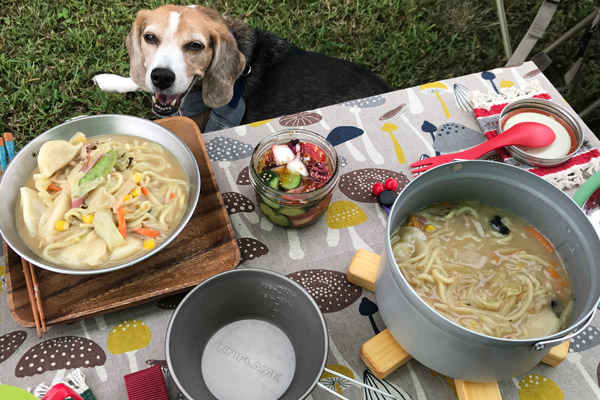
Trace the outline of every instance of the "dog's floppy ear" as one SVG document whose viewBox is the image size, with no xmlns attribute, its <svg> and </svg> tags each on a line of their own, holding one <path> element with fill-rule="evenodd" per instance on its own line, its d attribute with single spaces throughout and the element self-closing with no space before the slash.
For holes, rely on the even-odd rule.
<svg viewBox="0 0 600 400">
<path fill-rule="evenodd" d="M 144 27 L 147 13 L 150 10 L 140 10 L 138 13 L 131 30 L 129 34 L 127 35 L 126 44 L 130 58 L 130 77 L 139 87 L 148 90 L 145 83 L 146 68 L 144 65 L 144 59 L 141 50 L 141 37 Z"/>
<path fill-rule="evenodd" d="M 215 35 L 211 35 L 211 40 L 214 46 L 213 53 L 213 58 L 210 65 L 203 78 L 202 89 L 204 103 L 211 108 L 218 108 L 228 103 L 232 99 L 234 85 L 237 78 L 243 70 L 245 66 L 245 58 L 242 53 L 238 50 L 236 41 L 231 33 L 223 26 L 218 29 Z"/>
</svg>

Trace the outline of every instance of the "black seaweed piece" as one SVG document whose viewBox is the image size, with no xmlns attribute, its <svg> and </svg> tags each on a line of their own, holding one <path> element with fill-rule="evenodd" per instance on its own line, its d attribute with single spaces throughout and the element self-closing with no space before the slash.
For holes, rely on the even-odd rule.
<svg viewBox="0 0 600 400">
<path fill-rule="evenodd" d="M 497 231 L 503 235 L 506 235 L 510 233 L 510 231 L 508 227 L 503 223 L 500 216 L 496 215 L 495 217 L 490 220 L 491 226 Z"/>
<path fill-rule="evenodd" d="M 552 299 L 550 303 L 552 309 L 555 314 L 559 317 L 562 313 L 564 307 L 563 306 L 563 302 L 559 299 Z"/>
<path fill-rule="evenodd" d="M 129 168 L 131 165 L 134 158 L 133 157 L 129 157 L 128 159 L 128 163 L 126 168 Z"/>
</svg>

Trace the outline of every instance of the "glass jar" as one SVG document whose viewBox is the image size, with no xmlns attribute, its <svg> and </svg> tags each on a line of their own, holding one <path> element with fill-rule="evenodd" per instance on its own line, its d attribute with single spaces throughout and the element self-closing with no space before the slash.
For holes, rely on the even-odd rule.
<svg viewBox="0 0 600 400">
<path fill-rule="evenodd" d="M 251 157 L 249 169 L 250 182 L 256 193 L 257 204 L 263 213 L 270 221 L 279 226 L 293 229 L 306 227 L 313 224 L 325 213 L 330 202 L 335 188 L 339 180 L 339 161 L 337 153 L 333 146 L 324 138 L 316 133 L 303 129 L 287 129 L 275 133 L 265 138 L 256 146 Z M 259 175 L 258 169 L 262 160 L 273 145 L 285 145 L 295 138 L 301 143 L 306 143 L 315 145 L 325 153 L 326 163 L 331 171 L 331 177 L 321 186 L 311 191 L 310 179 L 304 180 L 300 186 L 292 192 L 274 189 L 263 179 Z"/>
</svg>

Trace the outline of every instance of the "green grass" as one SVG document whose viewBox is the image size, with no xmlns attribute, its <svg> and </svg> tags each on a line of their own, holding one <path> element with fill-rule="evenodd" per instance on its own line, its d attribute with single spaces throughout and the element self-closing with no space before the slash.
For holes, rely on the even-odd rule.
<svg viewBox="0 0 600 400">
<path fill-rule="evenodd" d="M 361 0 L 289 1 L 262 0 L 213 0 L 203 4 L 244 20 L 253 26 L 273 31 L 307 49 L 354 61 L 371 68 L 398 89 L 502 66 L 505 61 L 496 9 L 494 1 L 460 0 L 450 2 L 439 0 Z M 39 0 L 3 0 L 0 10 L 0 130 L 16 133 L 17 146 L 67 119 L 81 114 L 122 113 L 152 118 L 149 96 L 142 93 L 122 94 L 104 94 L 94 87 L 91 78 L 98 73 L 128 74 L 128 57 L 124 42 L 141 2 L 131 1 L 58 0 L 50 2 Z M 578 112 L 600 96 L 600 33 L 594 37 L 580 78 L 575 88 L 563 95 Z M 597 0 L 563 0 L 544 39 L 538 43 L 531 55 L 541 50 L 598 6 Z M 527 30 L 541 1 L 513 0 L 505 3 L 513 49 Z M 571 64 L 580 34 L 550 54 L 555 63 L 547 75 L 557 87 L 563 85 L 562 76 Z M 585 120 L 595 133 L 600 134 L 600 110 Z M 165 2 L 153 0 L 144 5 L 153 8 Z M 181 5 L 190 1 L 174 1 Z"/>
</svg>

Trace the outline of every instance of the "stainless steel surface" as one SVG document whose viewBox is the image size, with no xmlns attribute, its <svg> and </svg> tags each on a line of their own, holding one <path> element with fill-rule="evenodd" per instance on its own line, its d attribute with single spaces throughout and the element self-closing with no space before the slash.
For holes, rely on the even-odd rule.
<svg viewBox="0 0 600 400">
<path fill-rule="evenodd" d="M 37 266 L 56 272 L 70 274 L 93 274 L 109 272 L 125 268 L 149 257 L 161 250 L 177 236 L 187 223 L 192 215 L 197 203 L 200 191 L 200 173 L 194 156 L 182 140 L 169 130 L 151 121 L 138 117 L 123 115 L 96 115 L 98 116 L 80 117 L 74 118 L 43 133 L 31 141 L 17 154 L 0 179 L 0 193 L 2 193 L 2 206 L 0 210 L 0 232 L 9 245 L 21 256 Z M 55 264 L 43 259 L 32 251 L 24 242 L 18 233 L 16 228 L 14 215 L 16 207 L 16 202 L 19 197 L 20 188 L 25 180 L 37 165 L 36 155 L 43 143 L 52 140 L 68 140 L 78 131 L 85 133 L 87 137 L 109 134 L 121 134 L 135 136 L 161 144 L 176 157 L 183 167 L 187 174 L 190 182 L 190 190 L 187 208 L 179 224 L 168 238 L 143 256 L 137 259 L 111 267 L 103 269 L 72 269 Z"/>
<path fill-rule="evenodd" d="M 433 169 L 413 180 L 401 193 L 391 210 L 387 228 L 387 240 L 376 282 L 376 299 L 385 323 L 396 340 L 415 359 L 438 373 L 468 381 L 491 381 L 502 380 L 522 374 L 537 364 L 547 354 L 549 347 L 536 352 L 534 345 L 541 341 L 559 339 L 568 340 L 566 336 L 577 330 L 589 320 L 600 298 L 600 241 L 586 215 L 565 193 L 533 174 L 505 164 L 480 160 L 453 162 Z M 575 301 L 568 327 L 562 331 L 546 337 L 526 340 L 510 340 L 491 337 L 468 330 L 444 318 L 425 303 L 413 290 L 400 272 L 394 260 L 389 237 L 401 222 L 413 211 L 437 201 L 476 200 L 505 209 L 521 217 L 544 233 L 555 246 L 567 266 L 573 285 Z"/>
<path fill-rule="evenodd" d="M 315 301 L 300 285 L 285 276 L 265 270 L 243 269 L 222 273 L 205 281 L 190 292 L 179 305 L 170 320 L 166 336 L 166 351 L 168 366 L 174 382 L 187 398 L 196 400 L 215 399 L 217 392 L 220 399 L 275 399 L 282 393 L 281 400 L 295 400 L 305 398 L 317 384 L 326 363 L 328 344 L 328 337 L 324 319 Z M 294 357 L 290 356 L 288 343 L 292 346 Z M 291 382 L 285 379 L 291 373 Z"/>
<path fill-rule="evenodd" d="M 505 115 L 510 112 L 522 108 L 532 108 L 542 110 L 550 113 L 562 120 L 571 127 L 576 137 L 577 142 L 576 149 L 563 157 L 551 158 L 542 158 L 527 153 L 523 151 L 516 146 L 506 146 L 505 149 L 517 160 L 532 166 L 545 167 L 560 165 L 570 159 L 582 146 L 584 139 L 583 129 L 576 116 L 573 112 L 553 101 L 543 99 L 531 98 L 512 101 L 500 112 L 497 133 L 502 134 L 502 120 Z"/>
</svg>

